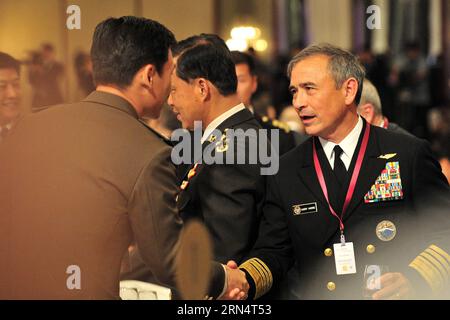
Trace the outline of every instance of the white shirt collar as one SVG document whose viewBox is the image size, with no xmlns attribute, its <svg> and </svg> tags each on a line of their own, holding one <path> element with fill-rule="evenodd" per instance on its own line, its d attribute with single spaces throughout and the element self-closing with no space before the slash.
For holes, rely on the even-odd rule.
<svg viewBox="0 0 450 320">
<path fill-rule="evenodd" d="M 245 109 L 245 106 L 242 102 L 234 107 L 225 112 L 218 117 L 216 118 L 207 126 L 201 139 L 201 143 L 203 144 L 212 132 L 222 123 L 227 119 L 229 118 L 240 111 Z"/>
<path fill-rule="evenodd" d="M 362 130 L 363 126 L 363 122 L 361 117 L 359 115 L 357 125 L 353 129 L 338 145 L 343 149 L 343 153 L 341 154 L 341 158 L 347 170 L 348 170 L 355 150 L 357 146 L 360 134 Z M 319 137 L 319 140 L 332 169 L 334 169 L 334 148 L 336 144 L 332 142 Z"/>
</svg>

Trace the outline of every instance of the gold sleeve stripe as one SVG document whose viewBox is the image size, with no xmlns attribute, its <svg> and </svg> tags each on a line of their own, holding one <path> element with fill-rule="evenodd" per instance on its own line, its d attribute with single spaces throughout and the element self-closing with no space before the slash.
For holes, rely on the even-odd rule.
<svg viewBox="0 0 450 320">
<path fill-rule="evenodd" d="M 425 280 L 431 288 L 433 288 L 433 284 L 431 279 L 431 275 L 429 275 L 428 271 L 422 267 L 423 266 L 416 261 L 415 259 L 414 261 L 410 263 L 410 267 L 415 269 Z"/>
<path fill-rule="evenodd" d="M 260 260 L 256 258 L 252 258 L 254 259 L 249 260 L 249 264 L 250 264 L 253 270 L 253 273 L 259 281 L 258 285 L 256 281 L 255 281 L 257 292 L 255 295 L 255 299 L 260 296 L 262 295 L 270 289 L 272 280 L 271 279 L 271 274 L 268 273 L 266 268 L 264 268 L 264 264 L 259 264 Z"/>
<path fill-rule="evenodd" d="M 428 264 L 428 269 L 432 275 L 432 280 L 434 284 L 435 289 L 439 289 L 438 288 L 445 283 L 445 279 L 443 277 L 440 273 L 438 269 L 429 261 L 422 256 L 419 256 L 418 259 L 423 262 Z"/>
<path fill-rule="evenodd" d="M 259 265 L 259 269 L 263 271 L 266 276 L 266 280 L 265 284 L 263 288 L 263 293 L 265 293 L 269 291 L 272 286 L 273 281 L 272 274 L 270 270 L 266 264 L 261 260 L 257 258 L 256 257 L 253 261 Z"/>
<path fill-rule="evenodd" d="M 254 299 L 256 299 L 262 295 L 264 294 L 263 290 L 265 286 L 265 282 L 262 276 L 260 271 L 254 267 L 254 266 L 250 261 L 246 261 L 239 267 L 246 270 L 252 278 L 255 284 L 255 295 Z"/>
<path fill-rule="evenodd" d="M 438 260 L 447 272 L 450 273 L 450 261 L 446 259 L 441 255 L 432 249 L 430 248 L 428 248 L 425 252 L 431 255 L 437 260 Z"/>
<path fill-rule="evenodd" d="M 434 292 L 437 292 L 448 284 L 450 279 L 450 255 L 445 251 L 433 244 L 429 246 L 429 247 L 413 260 L 409 266 L 413 268 L 418 271 L 430 286 Z"/>
<path fill-rule="evenodd" d="M 260 267 L 258 263 L 255 262 L 255 260 L 250 261 L 250 263 L 262 279 L 262 283 L 263 289 L 262 287 L 263 291 L 267 285 L 269 278 L 269 277 L 264 269 Z"/>
<path fill-rule="evenodd" d="M 255 260 L 253 260 L 253 262 L 258 264 L 265 272 L 266 275 L 267 273 L 268 279 L 269 280 L 271 281 L 271 273 L 268 267 L 259 259 L 255 258 Z"/>
<path fill-rule="evenodd" d="M 264 273 L 266 276 L 266 286 L 263 290 L 267 292 L 271 288 L 273 280 L 272 277 L 272 275 L 269 269 L 260 259 L 257 259 L 253 261 L 259 265 L 265 272 Z"/>
<path fill-rule="evenodd" d="M 428 284 L 432 290 L 433 292 L 437 292 L 438 288 L 439 288 L 439 284 L 435 282 L 435 278 L 432 271 L 425 266 L 420 261 L 416 260 L 410 264 L 410 266 L 418 271 Z"/>
<path fill-rule="evenodd" d="M 442 283 L 446 283 L 447 281 L 446 273 L 444 269 L 442 267 L 439 262 L 434 259 L 434 258 L 429 256 L 426 252 L 423 252 L 420 256 L 421 259 L 432 265 L 433 269 L 434 272 L 439 275 L 440 278 Z"/>
<path fill-rule="evenodd" d="M 263 280 L 260 274 L 251 266 L 250 268 L 243 268 L 248 271 L 249 274 L 252 278 L 255 284 L 255 295 L 254 299 L 255 299 L 261 295 L 262 287 Z"/>
<path fill-rule="evenodd" d="M 273 280 L 272 274 L 270 270 L 264 262 L 257 258 L 253 258 L 246 261 L 238 267 L 247 271 L 252 278 L 255 284 L 255 299 L 260 297 L 270 290 L 272 286 Z"/>
<path fill-rule="evenodd" d="M 428 248 L 439 254 L 444 258 L 446 259 L 449 264 L 450 264 L 450 255 L 446 252 L 437 246 L 436 245 L 432 245 Z"/>
<path fill-rule="evenodd" d="M 421 256 L 419 256 L 409 265 L 418 271 L 423 277 L 427 282 L 433 291 L 434 292 L 438 292 L 442 285 L 444 280 L 438 270 L 427 260 Z"/>
<path fill-rule="evenodd" d="M 428 283 L 432 288 L 436 287 L 436 283 L 433 271 L 433 267 L 428 263 L 425 261 L 419 256 L 413 262 L 414 266 L 416 266 L 416 268 L 426 279 Z"/>
<path fill-rule="evenodd" d="M 422 257 L 426 259 L 433 264 L 443 277 L 446 283 L 449 279 L 449 269 L 444 259 L 438 255 L 433 255 L 427 250 L 421 254 Z"/>
</svg>

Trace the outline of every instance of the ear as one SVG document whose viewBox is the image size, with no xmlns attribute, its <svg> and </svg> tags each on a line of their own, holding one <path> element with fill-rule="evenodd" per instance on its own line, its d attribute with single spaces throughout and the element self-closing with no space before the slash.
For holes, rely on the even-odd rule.
<svg viewBox="0 0 450 320">
<path fill-rule="evenodd" d="M 205 100 L 209 99 L 211 93 L 211 89 L 209 83 L 209 81 L 203 78 L 199 78 L 195 80 L 195 88 L 196 94 L 202 102 L 207 101 Z"/>
<path fill-rule="evenodd" d="M 372 104 L 368 103 L 366 103 L 358 108 L 360 111 L 361 116 L 365 118 L 367 122 L 372 123 L 375 117 L 375 110 Z"/>
<path fill-rule="evenodd" d="M 255 75 L 253 75 L 252 78 L 252 93 L 253 95 L 256 91 L 258 87 L 258 77 Z"/>
<path fill-rule="evenodd" d="M 156 71 L 155 65 L 149 64 L 142 67 L 139 72 L 138 77 L 140 85 L 149 89 L 153 89 L 153 83 Z"/>
<path fill-rule="evenodd" d="M 354 78 L 349 78 L 344 82 L 343 87 L 344 92 L 345 96 L 345 103 L 346 105 L 350 105 L 356 103 L 355 99 L 358 89 L 358 83 L 356 79 Z"/>
</svg>

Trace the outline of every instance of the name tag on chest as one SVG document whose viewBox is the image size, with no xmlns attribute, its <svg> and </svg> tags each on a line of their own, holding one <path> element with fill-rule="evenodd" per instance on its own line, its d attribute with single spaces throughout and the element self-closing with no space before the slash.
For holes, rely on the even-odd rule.
<svg viewBox="0 0 450 320">
<path fill-rule="evenodd" d="M 339 243 L 334 244 L 335 262 L 337 275 L 353 274 L 356 273 L 356 267 L 354 251 L 353 242 L 346 242 L 345 244 Z"/>
<path fill-rule="evenodd" d="M 294 216 L 295 215 L 302 215 L 311 213 L 315 213 L 318 211 L 317 206 L 317 202 L 314 202 L 310 203 L 301 204 L 293 205 L 292 207 Z"/>
</svg>

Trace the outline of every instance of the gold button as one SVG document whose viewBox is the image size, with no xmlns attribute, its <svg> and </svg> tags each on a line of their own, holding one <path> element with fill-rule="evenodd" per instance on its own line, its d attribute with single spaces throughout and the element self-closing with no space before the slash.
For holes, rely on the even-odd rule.
<svg viewBox="0 0 450 320">
<path fill-rule="evenodd" d="M 328 257 L 332 256 L 333 253 L 332 249 L 328 248 L 324 250 L 324 254 L 327 258 Z"/>
<path fill-rule="evenodd" d="M 375 251 L 375 246 L 371 244 L 369 244 L 366 249 L 366 250 L 369 254 L 373 254 Z"/>
<path fill-rule="evenodd" d="M 328 282 L 327 285 L 327 289 L 330 291 L 334 291 L 336 288 L 336 286 L 334 282 Z"/>
</svg>

